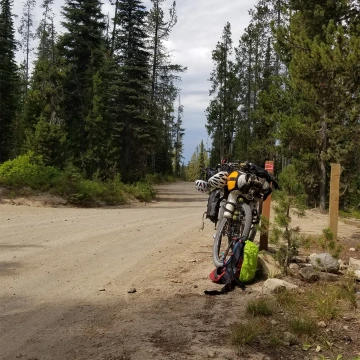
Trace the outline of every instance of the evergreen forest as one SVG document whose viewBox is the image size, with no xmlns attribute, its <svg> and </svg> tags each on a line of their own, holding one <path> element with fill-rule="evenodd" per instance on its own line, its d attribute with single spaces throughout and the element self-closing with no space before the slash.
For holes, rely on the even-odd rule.
<svg viewBox="0 0 360 360">
<path fill-rule="evenodd" d="M 214 166 L 224 159 L 228 161 L 250 161 L 263 166 L 266 160 L 274 160 L 277 175 L 289 164 L 293 164 L 306 190 L 309 205 L 326 209 L 329 192 L 329 177 L 332 163 L 341 163 L 341 207 L 358 209 L 360 202 L 360 7 L 358 0 L 261 0 L 249 11 L 250 21 L 239 40 L 232 37 L 232 24 L 227 22 L 212 53 L 213 68 L 209 76 L 209 104 L 205 110 L 206 128 L 211 144 L 207 149 L 202 140 L 187 166 L 183 166 L 184 108 L 180 100 L 181 75 L 186 71 L 185 65 L 174 63 L 167 44 L 177 20 L 177 3 L 164 0 L 151 0 L 151 7 L 147 9 L 141 0 L 111 0 L 113 13 L 104 15 L 101 0 L 65 0 L 61 15 L 61 30 L 55 27 L 54 0 L 24 0 L 18 29 L 14 26 L 13 0 L 0 0 L 0 181 L 4 185 L 39 188 L 59 186 L 58 178 L 67 179 L 60 192 L 66 192 L 79 179 L 83 180 L 82 190 L 73 189 L 71 197 L 85 197 L 83 188 L 96 186 L 90 182 L 118 184 L 123 183 L 132 184 L 158 174 L 194 179 L 201 177 L 201 170 L 207 166 Z M 35 21 L 34 8 L 41 5 L 42 15 L 40 22 Z M 19 64 L 16 60 L 17 52 L 22 52 L 24 61 Z M 30 178 L 35 174 L 37 178 L 31 184 Z"/>
<path fill-rule="evenodd" d="M 211 147 L 206 150 L 203 141 L 196 149 L 189 164 L 189 178 L 201 177 L 201 169 L 209 165 L 213 167 L 223 159 L 230 161 L 249 161 L 264 166 L 265 160 L 274 160 L 277 175 L 290 163 L 294 164 L 299 178 L 305 186 L 309 205 L 319 207 L 323 210 L 327 207 L 331 163 L 340 163 L 342 167 L 341 182 L 341 207 L 359 209 L 360 202 L 360 3 L 356 0 L 260 0 L 250 12 L 251 20 L 240 39 L 233 39 L 231 23 L 226 23 L 212 54 L 213 69 L 210 75 L 209 104 L 205 112 L 207 120 L 206 128 L 211 140 Z"/>
<path fill-rule="evenodd" d="M 31 162 L 41 162 L 42 166 L 65 170 L 71 168 L 83 178 L 104 181 L 117 177 L 127 184 L 144 179 L 146 175 L 158 173 L 180 176 L 184 129 L 182 125 L 183 107 L 179 101 L 181 75 L 186 69 L 183 65 L 173 63 L 171 53 L 165 46 L 177 21 L 176 5 L 175 1 L 164 9 L 164 0 L 151 0 L 151 8 L 147 9 L 140 0 L 112 0 L 114 14 L 104 15 L 101 0 L 65 0 L 61 15 L 61 33 L 54 25 L 54 0 L 24 0 L 19 29 L 14 28 L 13 0 L 0 0 L 0 164 L 20 157 Z M 42 17 L 40 23 L 34 24 L 34 8 L 41 5 Z M 16 52 L 22 52 L 24 60 L 20 65 L 16 61 Z M 34 62 L 29 61 L 33 53 L 37 57 Z"/>
</svg>

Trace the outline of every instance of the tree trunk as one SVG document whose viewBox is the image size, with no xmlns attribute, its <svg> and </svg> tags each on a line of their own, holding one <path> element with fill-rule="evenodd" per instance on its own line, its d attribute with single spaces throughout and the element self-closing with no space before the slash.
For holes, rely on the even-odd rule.
<svg viewBox="0 0 360 360">
<path fill-rule="evenodd" d="M 151 88 L 152 86 L 151 93 L 151 103 L 153 107 L 153 105 L 155 94 L 156 78 L 156 74 L 158 57 L 158 42 L 159 22 L 159 6 L 158 1 L 155 2 L 156 20 L 155 26 L 154 43 L 153 59 L 152 70 L 152 83 Z"/>
<path fill-rule="evenodd" d="M 52 63 L 54 66 L 55 62 L 55 36 L 54 25 L 53 16 L 51 20 L 52 21 L 51 24 L 51 34 L 52 50 Z"/>
<path fill-rule="evenodd" d="M 26 67 L 25 86 L 25 101 L 27 98 L 28 89 L 29 67 L 29 54 L 30 48 L 29 50 L 30 43 L 29 45 L 30 39 L 30 5 L 28 5 L 27 20 L 27 30 L 26 49 Z"/>
<path fill-rule="evenodd" d="M 258 75 L 259 57 L 259 37 L 258 28 L 256 31 L 256 35 L 255 54 L 255 59 L 254 68 L 255 66 L 254 73 L 254 98 L 253 109 L 255 110 L 257 106 L 257 100 L 258 82 Z"/>
<path fill-rule="evenodd" d="M 249 54 L 248 75 L 248 83 L 247 104 L 247 126 L 246 147 L 245 152 L 246 150 L 246 157 L 248 161 L 249 153 L 249 140 L 251 133 L 251 121 L 250 117 L 251 101 L 251 81 L 252 61 L 252 42 L 250 39 Z"/>
<path fill-rule="evenodd" d="M 321 146 L 319 158 L 320 173 L 320 177 L 319 192 L 320 202 L 319 206 L 321 211 L 325 211 L 326 207 L 327 194 L 326 187 L 327 183 L 326 162 L 324 158 L 325 152 L 326 154 L 327 144 L 327 125 L 325 121 L 325 119 L 322 124 L 321 131 L 320 130 L 321 142 Z"/>
<path fill-rule="evenodd" d="M 280 0 L 278 0 L 277 3 L 277 28 L 281 27 L 280 26 L 281 16 L 281 7 Z M 276 76 L 279 76 L 280 65 L 279 56 L 278 52 L 276 52 L 275 68 L 275 72 Z"/>
<path fill-rule="evenodd" d="M 116 32 L 116 22 L 117 18 L 118 4 L 118 0 L 116 0 L 115 9 L 114 23 L 113 28 L 111 44 L 111 53 L 112 55 L 114 51 Z"/>
</svg>

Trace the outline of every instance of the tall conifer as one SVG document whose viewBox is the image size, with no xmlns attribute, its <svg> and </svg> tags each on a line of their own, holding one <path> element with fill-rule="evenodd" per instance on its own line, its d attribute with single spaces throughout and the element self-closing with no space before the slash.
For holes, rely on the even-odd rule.
<svg viewBox="0 0 360 360">
<path fill-rule="evenodd" d="M 0 163 L 6 160 L 11 156 L 11 152 L 13 145 L 13 126 L 16 114 L 18 101 L 18 85 L 17 66 L 15 62 L 15 57 L 16 45 L 14 37 L 14 30 L 12 8 L 13 0 L 1 0 L 0 3 Z"/>
<path fill-rule="evenodd" d="M 113 146 L 118 155 L 118 167 L 124 179 L 128 180 L 145 176 L 147 159 L 154 144 L 156 131 L 154 123 L 149 115 L 150 94 L 149 87 L 150 83 L 149 72 L 149 59 L 150 55 L 146 48 L 147 35 L 145 31 L 145 20 L 147 13 L 145 6 L 138 0 L 119 0 L 115 20 L 118 24 L 115 37 L 114 54 L 120 69 L 115 97 L 117 101 L 121 106 L 114 121 Z"/>
<path fill-rule="evenodd" d="M 101 2 L 98 0 L 89 0 L 85 1 L 77 0 L 66 0 L 62 13 L 65 19 L 62 23 L 65 29 L 65 33 L 60 38 L 58 46 L 59 51 L 64 60 L 64 64 L 67 69 L 63 84 L 64 90 L 64 97 L 62 105 L 64 110 L 66 130 L 67 129 L 70 154 L 75 164 L 88 171 L 86 164 L 85 157 L 89 147 L 88 140 L 87 119 L 92 119 L 93 117 L 89 115 L 93 109 L 94 103 L 94 77 L 99 70 L 103 65 L 104 61 L 105 41 L 103 34 L 106 27 L 104 16 L 101 11 Z"/>
</svg>

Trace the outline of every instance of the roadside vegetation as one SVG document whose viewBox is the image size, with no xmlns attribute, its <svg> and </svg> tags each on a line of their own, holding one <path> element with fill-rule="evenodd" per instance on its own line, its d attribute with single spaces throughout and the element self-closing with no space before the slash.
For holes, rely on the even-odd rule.
<svg viewBox="0 0 360 360">
<path fill-rule="evenodd" d="M 334 283 L 322 282 L 304 287 L 299 291 L 295 290 L 291 291 L 283 290 L 272 295 L 268 295 L 249 301 L 244 314 L 240 314 L 239 318 L 245 319 L 240 323 L 234 325 L 232 332 L 232 344 L 236 346 L 240 355 L 254 348 L 269 355 L 277 353 L 303 353 L 303 359 L 308 355 L 312 359 L 329 359 L 358 360 L 355 354 L 357 349 L 347 345 L 354 341 L 347 333 L 349 328 L 356 326 L 356 322 L 349 314 L 356 312 L 357 308 L 355 292 L 356 282 L 349 276 L 340 283 Z"/>
<path fill-rule="evenodd" d="M 150 184 L 157 184 L 170 183 L 178 181 L 178 180 L 179 179 L 172 175 L 167 175 L 156 173 L 158 174 L 150 174 L 146 175 L 146 182 Z"/>
<path fill-rule="evenodd" d="M 323 229 L 322 234 L 304 234 L 300 228 L 292 226 L 292 216 L 305 216 L 306 200 L 305 189 L 300 182 L 295 165 L 288 165 L 279 176 L 280 191 L 274 193 L 274 222 L 270 224 L 270 237 L 275 253 L 270 253 L 281 270 L 279 277 L 297 285 L 297 289 L 289 291 L 284 289 L 264 294 L 248 302 L 244 313 L 239 316 L 241 323 L 235 324 L 232 333 L 232 344 L 236 346 L 240 355 L 254 350 L 262 352 L 273 358 L 332 360 L 360 360 L 358 297 L 360 293 L 360 285 L 352 274 L 346 271 L 327 271 L 316 267 L 313 263 L 305 264 L 301 261 L 307 261 L 306 255 L 313 253 L 327 253 L 337 263 L 337 259 L 346 258 L 343 243 L 336 241 L 330 229 Z M 306 278 L 302 270 L 311 270 L 313 277 Z"/>
<path fill-rule="evenodd" d="M 22 155 L 13 160 L 9 160 L 0 165 L 0 186 L 5 187 L 8 191 L 10 196 L 25 196 L 34 195 L 40 192 L 48 192 L 62 197 L 72 204 L 87 206 L 114 205 L 125 203 L 135 199 L 142 201 L 151 201 L 155 196 L 155 191 L 151 184 L 164 180 L 169 180 L 169 178 L 161 177 L 149 179 L 153 181 L 136 182 L 132 184 L 124 184 L 121 180 L 120 175 L 116 175 L 113 179 L 104 181 L 98 178 L 95 173 L 92 179 L 86 179 L 77 168 L 70 165 L 61 170 L 52 166 L 46 166 L 43 161 L 41 156 L 37 156 L 30 152 L 25 155 Z"/>
<path fill-rule="evenodd" d="M 346 210 L 340 210 L 339 213 L 340 217 L 348 219 L 354 218 L 355 219 L 360 219 L 360 211 L 357 206 L 357 208 L 350 209 L 345 211 Z"/>
</svg>

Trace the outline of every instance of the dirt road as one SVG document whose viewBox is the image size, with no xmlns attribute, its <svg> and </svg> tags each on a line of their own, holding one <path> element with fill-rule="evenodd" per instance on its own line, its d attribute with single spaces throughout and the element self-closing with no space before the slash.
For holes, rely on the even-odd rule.
<svg viewBox="0 0 360 360">
<path fill-rule="evenodd" d="M 196 192 L 191 183 L 178 183 L 159 187 L 158 203 L 127 208 L 107 209 L 44 208 L 39 207 L 0 205 L 0 358 L 4 360 L 15 359 L 32 360 L 102 359 L 106 360 L 187 359 L 232 359 L 236 357 L 234 350 L 228 343 L 220 344 L 213 340 L 228 332 L 227 326 L 235 321 L 243 308 L 245 300 L 256 294 L 252 289 L 242 292 L 238 289 L 224 297 L 205 297 L 203 291 L 214 287 L 206 277 L 213 268 L 211 257 L 213 227 L 208 220 L 204 232 L 199 230 L 202 214 L 205 209 L 207 196 Z M 136 293 L 127 293 L 130 288 L 136 288 Z M 233 315 L 226 317 L 226 309 Z"/>
<path fill-rule="evenodd" d="M 207 196 L 196 192 L 191 183 L 178 183 L 159 188 L 159 202 L 147 206 L 117 209 L 39 208 L 21 206 L 1 205 L 0 213 L 0 359 L 131 359 L 168 358 L 168 351 L 176 352 L 186 344 L 186 351 L 190 351 L 189 343 L 191 334 L 186 329 L 187 313 L 206 311 L 202 306 L 192 309 L 193 300 L 202 293 L 201 287 L 194 289 L 195 279 L 204 279 L 212 267 L 210 255 L 212 227 L 209 223 L 204 232 L 198 231 Z M 193 275 L 191 269 L 201 260 L 204 265 L 203 273 Z M 129 288 L 136 288 L 136 293 L 128 294 Z M 189 281 L 182 281 L 188 277 L 183 274 L 189 272 Z"/>
</svg>

